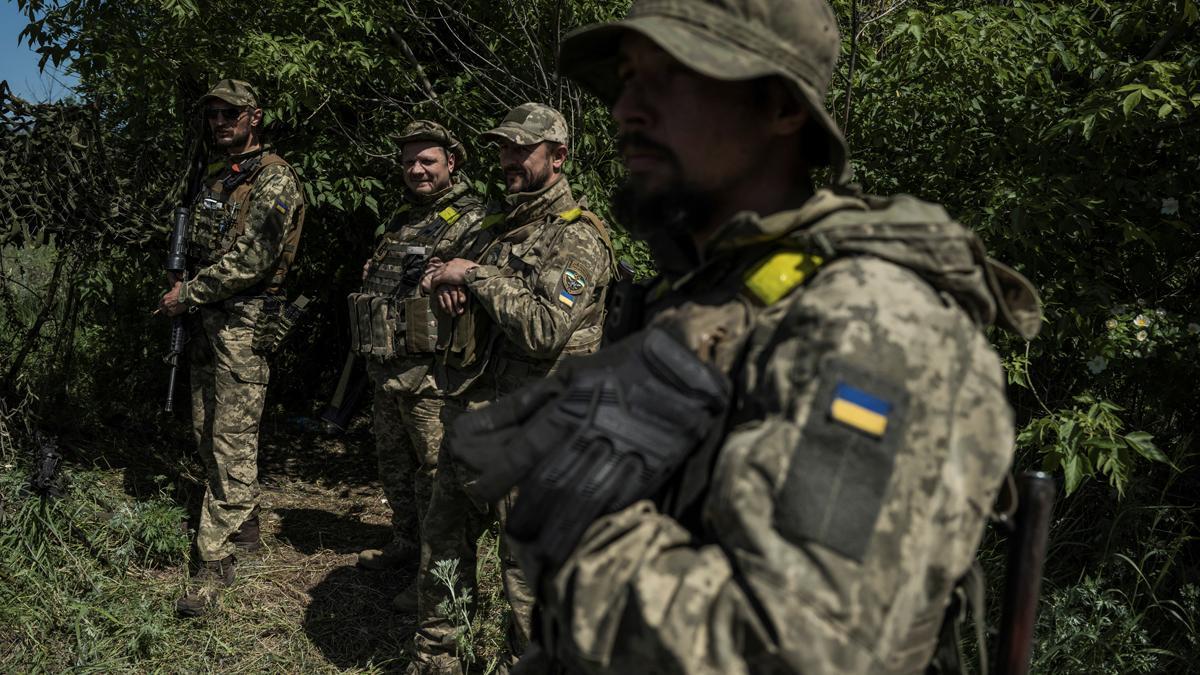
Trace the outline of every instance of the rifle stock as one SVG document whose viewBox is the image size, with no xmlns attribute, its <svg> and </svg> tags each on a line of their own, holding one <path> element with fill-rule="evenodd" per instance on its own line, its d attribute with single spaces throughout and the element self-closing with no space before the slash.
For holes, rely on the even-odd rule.
<svg viewBox="0 0 1200 675">
<path fill-rule="evenodd" d="M 1018 503 L 1013 530 L 1009 540 L 1007 571 L 997 657 L 997 672 L 1001 675 L 1026 675 L 1030 668 L 1038 603 L 1050 523 L 1055 496 L 1055 486 L 1052 478 L 1043 472 L 1025 472 L 1017 478 Z"/>
</svg>

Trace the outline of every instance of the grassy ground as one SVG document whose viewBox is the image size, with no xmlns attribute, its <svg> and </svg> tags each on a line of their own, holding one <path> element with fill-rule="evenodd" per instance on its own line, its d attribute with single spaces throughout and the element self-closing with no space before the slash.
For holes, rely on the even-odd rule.
<svg viewBox="0 0 1200 675">
<path fill-rule="evenodd" d="M 0 454 L 0 672 L 148 672 L 393 672 L 404 667 L 414 619 L 393 609 L 390 599 L 412 581 L 412 571 L 366 572 L 355 567 L 356 553 L 362 548 L 382 545 L 389 536 L 389 512 L 376 481 L 369 432 L 361 427 L 339 440 L 297 431 L 279 420 L 265 425 L 261 460 L 264 550 L 239 557 L 238 579 L 214 614 L 191 622 L 175 618 L 172 606 L 185 581 L 187 538 L 180 526 L 196 503 L 195 461 L 182 461 L 148 432 L 142 437 L 116 434 L 102 441 L 79 439 L 62 442 L 72 456 L 102 457 L 101 468 L 68 467 L 72 484 L 66 498 L 44 502 L 21 492 L 29 463 L 11 446 Z M 495 559 L 484 556 L 483 600 L 477 625 L 480 662 L 495 659 L 502 611 L 494 574 Z M 105 452 L 116 446 L 139 448 L 140 459 L 131 460 L 132 452 Z"/>
</svg>

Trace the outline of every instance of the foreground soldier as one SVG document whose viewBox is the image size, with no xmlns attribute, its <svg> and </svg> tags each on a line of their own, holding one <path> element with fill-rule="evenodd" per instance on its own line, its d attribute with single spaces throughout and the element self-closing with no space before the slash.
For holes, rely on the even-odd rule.
<svg viewBox="0 0 1200 675">
<path fill-rule="evenodd" d="M 366 569 L 387 569 L 420 558 L 419 544 L 413 540 L 429 502 L 442 434 L 441 414 L 448 383 L 432 368 L 437 345 L 437 324 L 428 295 L 420 289 L 421 274 L 432 257 L 450 258 L 462 252 L 469 237 L 474 236 L 484 212 L 482 201 L 474 194 L 461 169 L 467 158 L 463 145 L 438 123 L 422 120 L 407 125 L 399 139 L 406 197 L 398 215 L 382 235 L 374 253 L 365 266 L 363 291 L 349 296 L 352 350 L 367 357 L 367 369 L 374 388 L 374 431 L 380 476 L 392 513 L 392 540 L 382 549 L 362 550 L 357 563 Z M 415 587 L 396 598 L 403 609 L 415 608 Z"/>
<path fill-rule="evenodd" d="M 252 550 L 259 548 L 257 458 L 259 428 L 269 374 L 267 355 L 252 348 L 256 328 L 264 319 L 264 304 L 284 300 L 282 285 L 295 256 L 306 211 L 299 179 L 293 169 L 277 154 L 262 145 L 262 111 L 253 88 L 240 80 L 221 80 L 200 102 L 216 147 L 227 153 L 227 161 L 215 166 L 193 206 L 189 248 L 189 269 L 197 270 L 190 279 L 175 281 L 160 303 L 170 317 L 198 307 L 200 316 L 189 343 L 194 434 L 209 477 L 195 543 L 200 565 L 176 607 L 182 616 L 197 616 L 205 612 L 234 577 L 236 547 Z"/>
<path fill-rule="evenodd" d="M 982 329 L 992 322 L 1031 338 L 1041 322 L 1036 294 L 1020 275 L 987 259 L 979 240 L 937 206 L 908 197 L 872 198 L 847 187 L 811 191 L 811 169 L 826 164 L 839 184 L 848 176 L 845 140 L 821 105 L 840 46 L 834 16 L 822 0 L 645 0 L 635 3 L 626 21 L 576 31 L 562 44 L 561 70 L 611 104 L 631 182 L 619 197 L 623 221 L 647 240 L 667 277 L 648 299 L 646 328 L 595 355 L 575 362 L 544 382 L 458 421 L 449 447 L 479 475 L 471 488 L 478 498 L 493 500 L 520 486 L 506 529 L 542 608 L 539 642 L 521 666 L 542 667 L 551 659 L 572 672 L 801 673 L 914 673 L 929 664 L 953 588 L 972 563 L 992 500 L 1011 461 L 1014 419 L 1004 397 L 1005 374 Z"/>
<path fill-rule="evenodd" d="M 505 173 L 509 209 L 503 223 L 489 227 L 471 257 L 432 262 L 424 284 L 437 293 L 440 307 L 449 315 L 459 317 L 459 331 L 467 334 L 449 354 L 456 362 L 487 364 L 462 397 L 460 409 L 479 407 L 551 372 L 566 355 L 591 353 L 599 346 L 605 296 L 614 260 L 605 225 L 576 201 L 562 169 L 568 153 L 568 129 L 563 115 L 544 105 L 528 103 L 511 110 L 499 127 L 483 135 L 500 143 L 500 164 Z M 475 588 L 476 540 L 498 517 L 503 523 L 507 505 L 494 509 L 481 502 L 479 508 L 462 492 L 461 476 L 443 454 L 424 530 L 417 651 L 414 672 L 458 672 L 452 622 L 437 615 L 436 606 L 447 592 L 431 574 L 431 562 L 457 559 L 465 584 Z M 503 540 L 500 550 L 504 588 L 513 612 L 509 647 L 516 655 L 528 641 L 532 598 Z"/>
</svg>

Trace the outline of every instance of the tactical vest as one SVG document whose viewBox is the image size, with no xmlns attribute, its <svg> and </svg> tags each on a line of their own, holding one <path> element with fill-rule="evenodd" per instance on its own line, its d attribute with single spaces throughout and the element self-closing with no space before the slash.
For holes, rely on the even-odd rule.
<svg viewBox="0 0 1200 675">
<path fill-rule="evenodd" d="M 202 189 L 193 207 L 188 246 L 189 257 L 202 266 L 211 265 L 233 249 L 238 238 L 245 233 L 250 210 L 250 197 L 255 182 L 265 168 L 276 165 L 285 167 L 299 186 L 300 181 L 294 170 L 282 157 L 272 151 L 264 151 L 259 155 L 222 172 Z M 301 197 L 301 203 L 296 206 L 296 223 L 290 231 L 285 231 L 281 257 L 269 279 L 260 286 L 241 295 L 268 294 L 280 294 L 287 272 L 295 258 L 305 217 L 306 207 Z"/>
<path fill-rule="evenodd" d="M 351 347 L 354 352 L 379 359 L 434 353 L 437 347 L 438 322 L 431 305 L 431 298 L 419 291 L 420 280 L 426 264 L 449 229 L 463 214 L 453 206 L 447 206 L 417 232 L 396 231 L 384 234 L 371 259 L 371 269 L 361 291 L 348 296 L 351 330 Z"/>
<path fill-rule="evenodd" d="M 469 367 L 487 356 L 496 340 L 497 332 L 490 317 L 478 303 L 472 303 L 466 313 L 456 319 L 449 330 L 443 330 L 437 345 L 439 360 L 449 366 L 460 369 Z M 557 220 L 569 224 L 582 218 L 595 228 L 608 252 L 612 271 L 616 273 L 616 255 L 606 227 L 598 215 L 579 206 L 556 215 Z M 603 321 L 608 288 L 606 285 L 580 324 L 595 324 L 598 330 Z M 503 244 L 508 243 L 503 235 L 493 240 L 477 258 L 482 264 L 493 265 L 501 262 Z M 595 336 L 585 344 L 575 344 L 574 335 L 564 348 L 564 353 L 589 353 L 599 348 L 601 331 L 597 330 Z M 536 241 L 521 242 L 524 250 L 528 250 Z"/>
</svg>

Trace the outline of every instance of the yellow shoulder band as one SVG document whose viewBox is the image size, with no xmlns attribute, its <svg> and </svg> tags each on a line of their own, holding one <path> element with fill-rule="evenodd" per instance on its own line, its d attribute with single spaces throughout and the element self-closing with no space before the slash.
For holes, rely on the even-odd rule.
<svg viewBox="0 0 1200 675">
<path fill-rule="evenodd" d="M 821 257 L 794 250 L 785 250 L 774 253 L 749 270 L 744 277 L 744 285 L 748 292 L 764 305 L 770 305 L 780 300 L 797 287 L 804 283 L 820 266 L 824 261 Z"/>
</svg>

